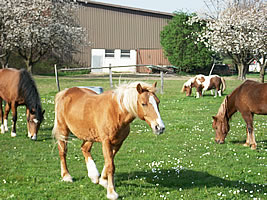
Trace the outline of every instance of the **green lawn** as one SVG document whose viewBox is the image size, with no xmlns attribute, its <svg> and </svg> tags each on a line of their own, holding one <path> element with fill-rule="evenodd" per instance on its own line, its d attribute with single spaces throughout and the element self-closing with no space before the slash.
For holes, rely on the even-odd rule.
<svg viewBox="0 0 267 200">
<path fill-rule="evenodd" d="M 208 91 L 203 98 L 185 97 L 185 94 L 179 93 L 185 80 L 164 80 L 164 94 L 157 93 L 161 101 L 160 106 L 161 116 L 167 129 L 161 136 L 155 136 L 148 125 L 137 118 L 131 125 L 131 133 L 122 146 L 115 159 L 116 170 L 115 177 L 116 191 L 122 199 L 130 200 L 143 199 L 150 200 L 155 199 L 188 199 L 192 200 L 207 199 L 267 199 L 266 183 L 267 179 L 267 173 L 266 148 L 267 116 L 255 116 L 254 124 L 258 149 L 253 151 L 249 148 L 242 146 L 246 138 L 246 129 L 244 121 L 239 113 L 234 115 L 230 123 L 231 130 L 224 145 L 219 145 L 214 142 L 214 132 L 212 128 L 212 115 L 216 114 L 220 105 L 224 98 L 213 98 Z M 37 141 L 31 141 L 26 136 L 27 131 L 25 113 L 25 107 L 18 108 L 17 138 L 11 138 L 10 133 L 0 134 L 0 199 L 93 199 L 106 199 L 106 190 L 100 186 L 92 184 L 87 176 L 86 166 L 80 147 L 82 142 L 74 137 L 70 140 L 67 158 L 68 166 L 71 174 L 74 179 L 74 183 L 66 183 L 61 181 L 59 159 L 57 147 L 51 137 L 54 117 L 54 98 L 57 89 L 54 77 L 46 77 L 36 76 L 35 80 L 40 93 L 43 107 L 46 111 L 44 121 L 39 132 Z M 77 78 L 69 77 L 60 77 L 60 83 L 61 89 L 68 87 L 85 85 L 90 86 L 101 86 L 106 90 L 110 89 L 108 79 Z M 92 153 L 99 171 L 101 172 L 103 167 L 103 160 L 101 144 L 95 142 Z M 226 81 L 228 87 L 224 94 L 228 94 L 242 82 L 233 79 Z M 118 85 L 118 78 L 113 82 Z M 160 80 L 157 85 L 160 87 Z"/>
</svg>

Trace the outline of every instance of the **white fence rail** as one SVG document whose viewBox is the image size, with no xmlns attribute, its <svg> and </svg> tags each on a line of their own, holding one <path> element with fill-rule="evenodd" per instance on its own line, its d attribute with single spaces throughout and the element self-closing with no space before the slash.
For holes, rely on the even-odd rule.
<svg viewBox="0 0 267 200">
<path fill-rule="evenodd" d="M 61 71 L 77 71 L 84 70 L 99 69 L 103 69 L 108 68 L 109 70 L 109 76 L 110 88 L 113 88 L 112 73 L 112 69 L 115 68 L 123 68 L 128 67 L 147 66 L 152 69 L 154 69 L 160 71 L 161 88 L 160 90 L 161 94 L 163 94 L 164 82 L 164 71 L 165 73 L 169 72 L 173 72 L 171 70 L 160 66 L 149 65 L 151 66 L 145 65 L 137 65 L 119 66 L 113 66 L 109 65 L 111 66 L 106 67 L 82 68 L 65 68 L 58 70 Z M 58 72 L 56 64 L 54 67 L 55 67 L 56 83 L 57 83 L 58 91 L 60 91 L 60 86 L 57 72 L 57 70 Z"/>
</svg>

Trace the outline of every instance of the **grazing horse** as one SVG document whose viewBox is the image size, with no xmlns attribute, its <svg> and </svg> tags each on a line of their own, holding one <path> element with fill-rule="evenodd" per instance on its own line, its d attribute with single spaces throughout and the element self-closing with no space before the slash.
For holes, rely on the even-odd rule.
<svg viewBox="0 0 267 200">
<path fill-rule="evenodd" d="M 55 116 L 54 127 L 52 132 L 58 144 L 59 155 L 61 162 L 61 176 L 64 181 L 72 182 L 72 178 L 68 171 L 66 162 L 67 144 L 68 137 L 70 132 L 83 141 L 81 149 L 84 155 L 89 177 L 93 183 L 100 184 L 107 189 L 107 199 L 117 199 L 119 195 L 115 192 L 114 175 L 115 169 L 114 162 L 114 158 L 130 131 L 130 123 L 137 117 L 147 122 L 157 136 L 163 132 L 165 127 L 160 115 L 158 107 L 159 100 L 155 94 L 156 88 L 156 82 L 152 85 L 141 82 L 132 82 L 134 83 L 120 85 L 115 90 L 107 91 L 98 95 L 93 91 L 86 88 L 81 88 L 75 87 L 59 92 L 55 98 Z M 105 163 L 101 175 L 99 179 L 99 174 L 90 152 L 92 146 L 94 142 L 101 142 Z"/>
<path fill-rule="evenodd" d="M 217 97 L 217 93 L 221 96 L 223 91 L 225 91 L 226 87 L 225 79 L 217 75 L 203 76 L 205 75 L 198 75 L 194 77 L 189 79 L 187 82 L 185 82 L 182 88 L 182 92 L 186 92 L 186 96 L 190 96 L 192 92 L 192 88 L 195 87 L 196 89 L 196 97 L 199 98 L 206 90 L 210 90 L 215 89 L 215 96 L 213 97 Z"/>
<path fill-rule="evenodd" d="M 32 140 L 36 140 L 38 131 L 43 118 L 44 111 L 42 109 L 39 94 L 36 86 L 34 81 L 29 73 L 25 69 L 20 70 L 10 68 L 6 69 L 0 69 L 0 110 L 1 130 L 1 134 L 8 130 L 7 121 L 8 123 L 8 115 L 11 108 L 12 112 L 12 125 L 11 136 L 15 138 L 16 134 L 17 108 L 17 107 L 21 105 L 26 105 L 27 126 L 28 130 L 28 135 Z M 2 103 L 3 99 L 6 103 L 4 117 L 3 114 Z"/>
<path fill-rule="evenodd" d="M 256 145 L 255 137 L 253 129 L 253 118 L 254 114 L 263 115 L 267 115 L 267 83 L 259 83 L 251 80 L 247 80 L 233 91 L 230 95 L 226 96 L 226 97 L 220 107 L 216 116 L 213 116 L 213 122 L 212 126 L 216 133 L 215 141 L 220 144 L 224 143 L 224 141 L 230 129 L 229 123 L 229 119 L 231 118 L 233 114 L 239 111 L 246 123 L 247 131 L 247 137 L 246 142 L 243 146 L 250 146 L 251 144 L 251 149 L 256 149 L 257 143 Z"/>
</svg>

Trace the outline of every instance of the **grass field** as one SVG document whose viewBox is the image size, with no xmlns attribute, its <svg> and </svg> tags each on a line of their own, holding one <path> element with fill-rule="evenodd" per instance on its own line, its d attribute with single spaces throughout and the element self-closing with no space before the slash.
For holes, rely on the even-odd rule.
<svg viewBox="0 0 267 200">
<path fill-rule="evenodd" d="M 216 114 L 220 105 L 224 98 L 215 98 L 208 94 L 202 98 L 186 97 L 180 91 L 184 80 L 164 80 L 164 94 L 157 93 L 161 101 L 160 106 L 161 116 L 167 129 L 161 136 L 155 136 L 148 125 L 137 118 L 131 125 L 131 132 L 115 159 L 116 170 L 115 177 L 116 190 L 121 199 L 132 200 L 140 199 L 144 200 L 165 199 L 188 199 L 192 200 L 207 199 L 267 199 L 266 185 L 267 179 L 267 172 L 266 149 L 267 116 L 255 116 L 254 124 L 258 149 L 253 151 L 249 148 L 242 146 L 246 138 L 246 129 L 244 121 L 239 113 L 235 114 L 230 123 L 230 131 L 225 144 L 219 145 L 214 143 L 214 132 L 212 128 L 212 115 Z M 31 141 L 26 136 L 27 131 L 25 113 L 25 107 L 20 107 L 18 111 L 17 138 L 11 138 L 10 133 L 0 134 L 0 199 L 90 199 L 106 199 L 106 190 L 100 186 L 92 184 L 87 176 L 86 166 L 80 148 L 81 142 L 74 137 L 70 140 L 67 158 L 68 166 L 71 174 L 74 179 L 73 183 L 62 182 L 60 176 L 60 165 L 57 147 L 51 137 L 54 118 L 54 97 L 57 90 L 54 77 L 43 77 L 39 76 L 35 78 L 45 112 L 45 119 L 39 132 L 37 141 Z M 107 79 L 60 77 L 61 90 L 67 87 L 86 85 L 91 86 L 102 86 L 105 90 L 109 90 L 109 83 Z M 99 171 L 103 168 L 103 160 L 101 144 L 95 142 L 92 153 Z M 234 79 L 227 79 L 227 90 L 224 94 L 228 94 L 242 82 Z M 116 85 L 118 80 L 113 80 Z M 160 80 L 157 84 L 160 88 Z"/>
</svg>

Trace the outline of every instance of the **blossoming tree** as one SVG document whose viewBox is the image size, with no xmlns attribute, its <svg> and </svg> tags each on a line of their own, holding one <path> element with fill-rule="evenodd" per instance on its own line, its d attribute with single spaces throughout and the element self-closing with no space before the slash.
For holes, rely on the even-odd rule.
<svg viewBox="0 0 267 200">
<path fill-rule="evenodd" d="M 225 6 L 224 9 L 221 9 L 216 17 L 205 19 L 206 23 L 206 29 L 199 36 L 199 40 L 204 43 L 214 51 L 225 53 L 231 57 L 238 67 L 238 77 L 243 80 L 246 78 L 246 74 L 252 61 L 256 60 L 260 62 L 261 70 L 261 81 L 264 82 L 264 74 L 266 66 L 267 50 L 266 46 L 267 42 L 266 15 L 267 9 L 266 8 L 267 3 L 263 0 L 243 0 L 237 1 L 229 0 L 225 0 L 220 2 L 219 6 Z M 198 22 L 203 20 L 199 15 L 190 21 L 190 23 Z M 210 2 L 218 2 L 214 0 L 210 0 Z"/>
<path fill-rule="evenodd" d="M 86 36 L 85 31 L 79 24 L 75 17 L 76 10 L 78 7 L 74 0 L 36 0 L 32 1 L 22 0 L 0 0 L 0 49 L 3 55 L 12 50 L 16 50 L 23 59 L 27 67 L 27 70 L 31 72 L 34 64 L 39 61 L 41 57 L 49 51 L 73 52 L 77 51 L 77 47 L 86 43 Z"/>
</svg>

